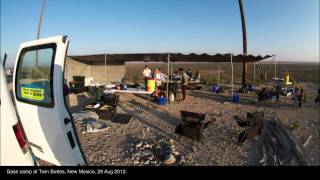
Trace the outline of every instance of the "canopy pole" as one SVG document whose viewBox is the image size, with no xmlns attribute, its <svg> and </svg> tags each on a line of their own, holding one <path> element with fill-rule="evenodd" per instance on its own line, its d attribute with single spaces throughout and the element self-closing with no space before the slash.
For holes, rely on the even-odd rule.
<svg viewBox="0 0 320 180">
<path fill-rule="evenodd" d="M 172 82 L 172 78 L 174 70 L 174 63 L 172 61 L 171 65 L 171 69 L 170 76 L 171 74 L 170 79 Z"/>
<path fill-rule="evenodd" d="M 42 21 L 45 7 L 46 3 L 46 0 L 43 0 L 42 3 L 41 11 L 40 15 L 39 24 L 38 22 L 37 36 L 37 40 L 40 39 L 40 33 Z M 38 51 L 36 51 L 36 55 L 35 62 L 36 66 L 38 66 Z"/>
<path fill-rule="evenodd" d="M 170 72 L 170 53 L 168 53 L 167 66 L 167 74 L 169 78 Z M 171 81 L 167 82 L 167 88 L 166 95 L 168 102 L 167 100 L 168 104 L 170 102 L 169 99 L 169 82 Z"/>
<path fill-rule="evenodd" d="M 218 76 L 218 86 L 220 86 L 220 65 L 219 63 Z"/>
<path fill-rule="evenodd" d="M 276 59 L 276 55 L 274 55 L 274 60 L 273 58 L 274 64 L 274 70 L 275 80 L 277 77 L 277 65 L 275 59 Z"/>
<path fill-rule="evenodd" d="M 256 72 L 255 73 L 256 67 L 256 63 L 254 61 L 253 68 L 253 77 L 254 83 L 256 78 L 256 76 L 255 78 Z"/>
<path fill-rule="evenodd" d="M 106 63 L 107 54 L 105 54 L 105 69 L 104 67 L 105 71 L 105 83 L 107 83 L 107 76 Z"/>
<path fill-rule="evenodd" d="M 231 65 L 232 76 L 231 79 L 231 84 L 232 90 L 231 91 L 232 99 L 233 97 L 233 64 L 232 60 L 233 58 L 233 54 L 231 54 L 231 59 L 230 57 Z"/>
<path fill-rule="evenodd" d="M 242 0 L 238 0 L 239 4 L 241 18 L 242 26 L 243 45 L 243 55 L 246 56 L 247 56 L 247 39 L 246 24 L 244 11 L 243 4 Z M 246 84 L 247 72 L 247 62 L 245 61 L 243 61 L 243 65 L 242 80 L 242 85 L 244 85 Z"/>
</svg>

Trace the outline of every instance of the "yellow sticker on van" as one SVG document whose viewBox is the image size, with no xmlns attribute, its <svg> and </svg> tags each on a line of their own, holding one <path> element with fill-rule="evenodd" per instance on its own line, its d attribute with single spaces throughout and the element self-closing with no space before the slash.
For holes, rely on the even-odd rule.
<svg viewBox="0 0 320 180">
<path fill-rule="evenodd" d="M 21 93 L 23 98 L 31 99 L 33 100 L 37 100 L 39 101 L 44 100 L 45 96 L 44 95 L 44 89 L 34 88 L 21 87 Z"/>
</svg>

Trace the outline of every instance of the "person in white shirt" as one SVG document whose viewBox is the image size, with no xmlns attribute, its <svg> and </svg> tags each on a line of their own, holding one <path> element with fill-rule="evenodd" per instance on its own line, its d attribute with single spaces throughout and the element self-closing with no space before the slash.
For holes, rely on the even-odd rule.
<svg viewBox="0 0 320 180">
<path fill-rule="evenodd" d="M 198 69 L 195 74 L 194 81 L 198 83 L 200 82 L 200 74 Z"/>
<path fill-rule="evenodd" d="M 154 74 L 154 78 L 156 81 L 157 86 L 161 86 L 161 73 L 160 68 L 159 68 L 155 70 Z"/>
<path fill-rule="evenodd" d="M 162 72 L 160 68 L 159 67 L 160 75 L 160 79 L 162 82 L 167 80 L 168 79 L 167 75 L 166 75 Z"/>
<path fill-rule="evenodd" d="M 143 71 L 143 78 L 145 82 L 145 86 L 147 89 L 147 80 L 151 78 L 152 78 L 151 73 L 151 71 L 148 67 L 148 65 L 145 65 L 145 67 Z"/>
</svg>

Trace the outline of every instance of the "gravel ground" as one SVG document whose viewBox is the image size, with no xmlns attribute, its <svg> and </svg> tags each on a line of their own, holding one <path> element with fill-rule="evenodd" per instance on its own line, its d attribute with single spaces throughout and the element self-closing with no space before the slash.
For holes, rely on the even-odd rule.
<svg viewBox="0 0 320 180">
<path fill-rule="evenodd" d="M 174 165 L 219 166 L 230 166 L 251 165 L 255 163 L 251 161 L 252 148 L 258 137 L 242 144 L 237 144 L 238 135 L 242 130 L 232 118 L 232 116 L 237 115 L 245 117 L 247 112 L 251 112 L 260 109 L 264 110 L 266 116 L 275 117 L 281 120 L 284 124 L 293 129 L 292 132 L 303 145 L 310 136 L 312 136 L 305 149 L 319 166 L 320 165 L 319 106 L 314 104 L 313 102 L 318 86 L 310 83 L 304 83 L 303 85 L 307 91 L 310 102 L 305 102 L 301 109 L 288 97 L 281 97 L 281 102 L 261 103 L 256 103 L 255 93 L 241 94 L 241 100 L 240 105 L 226 102 L 231 96 L 229 90 L 219 96 L 213 94 L 205 88 L 199 91 L 188 91 L 188 97 L 185 102 L 173 103 L 167 106 L 159 106 L 152 103 L 148 110 L 146 106 L 147 102 L 144 98 L 130 94 L 125 94 L 121 95 L 120 103 L 117 113 L 123 114 L 119 116 L 131 115 L 132 117 L 128 123 L 124 124 L 108 121 L 104 121 L 108 126 L 108 130 L 92 134 L 87 133 L 83 134 L 80 125 L 76 124 L 82 148 L 86 156 L 89 165 L 121 165 L 119 166 L 131 165 L 156 166 L 168 164 Z M 195 141 L 183 136 L 175 134 L 175 128 L 180 122 L 180 110 L 209 114 L 209 117 L 217 119 L 204 130 L 204 136 L 200 142 Z M 88 103 L 88 98 L 85 93 L 76 95 L 69 95 L 70 109 L 75 113 L 79 107 Z"/>
</svg>

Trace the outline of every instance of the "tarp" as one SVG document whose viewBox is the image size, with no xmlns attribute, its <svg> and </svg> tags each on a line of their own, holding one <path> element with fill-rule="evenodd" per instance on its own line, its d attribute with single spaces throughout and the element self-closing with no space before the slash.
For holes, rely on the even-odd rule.
<svg viewBox="0 0 320 180">
<path fill-rule="evenodd" d="M 142 53 L 140 54 L 99 54 L 93 55 L 71 56 L 68 57 L 86 64 L 104 63 L 105 61 L 109 64 L 123 64 L 126 62 L 168 62 L 168 53 Z M 188 54 L 174 53 L 170 53 L 170 61 L 173 62 L 230 62 L 231 54 L 217 54 L 213 55 L 205 54 L 193 54 L 195 53 Z M 268 55 L 264 56 L 257 55 L 259 56 L 249 55 L 245 56 L 240 54 L 241 55 L 233 55 L 232 61 L 237 63 L 242 62 L 255 62 L 263 60 L 273 56 Z"/>
</svg>

